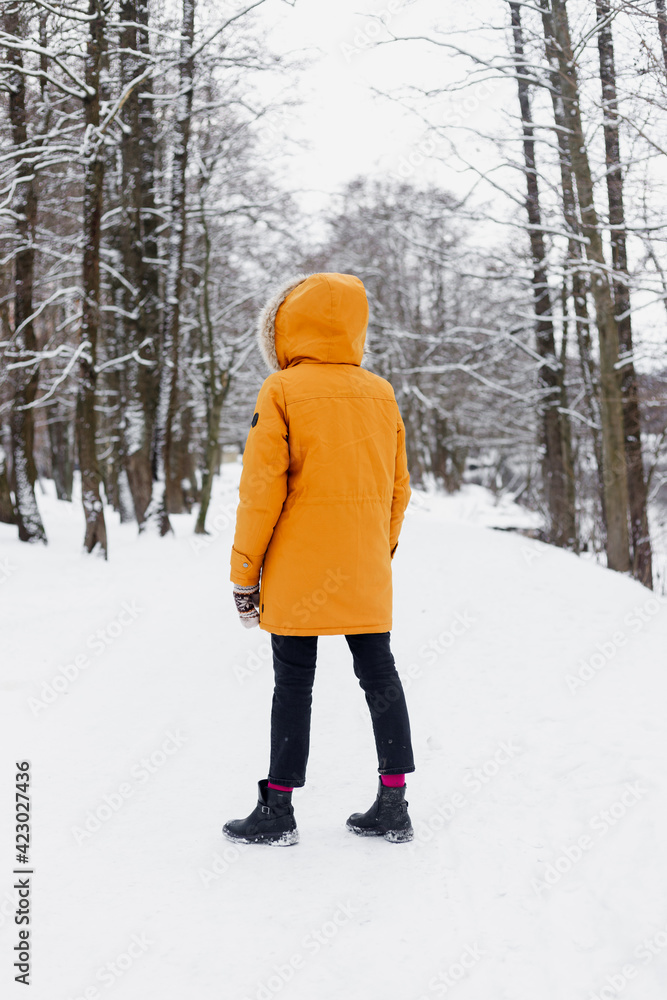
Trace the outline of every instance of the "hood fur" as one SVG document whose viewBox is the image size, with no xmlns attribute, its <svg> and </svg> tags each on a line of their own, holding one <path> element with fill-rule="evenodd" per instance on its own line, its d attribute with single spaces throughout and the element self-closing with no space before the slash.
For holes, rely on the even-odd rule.
<svg viewBox="0 0 667 1000">
<path fill-rule="evenodd" d="M 270 371 L 276 372 L 281 370 L 276 351 L 275 342 L 275 321 L 278 310 L 289 294 L 311 275 L 301 274 L 288 279 L 276 288 L 260 314 L 258 325 L 257 337 L 261 353 Z"/>
</svg>

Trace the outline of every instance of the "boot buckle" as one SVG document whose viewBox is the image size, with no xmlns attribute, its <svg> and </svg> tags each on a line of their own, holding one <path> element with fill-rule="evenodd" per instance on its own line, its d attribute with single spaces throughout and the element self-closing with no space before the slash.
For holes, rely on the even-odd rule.
<svg viewBox="0 0 667 1000">
<path fill-rule="evenodd" d="M 270 813 L 270 807 L 263 805 L 261 807 L 261 813 L 266 814 Z"/>
</svg>

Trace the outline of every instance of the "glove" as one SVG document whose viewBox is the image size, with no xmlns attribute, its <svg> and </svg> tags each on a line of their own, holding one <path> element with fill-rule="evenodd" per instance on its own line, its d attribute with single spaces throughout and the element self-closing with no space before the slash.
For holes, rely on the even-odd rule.
<svg viewBox="0 0 667 1000">
<path fill-rule="evenodd" d="M 243 626 L 247 628 L 251 628 L 259 625 L 260 618 L 259 613 L 259 584 L 248 586 L 242 586 L 237 584 L 233 584 L 233 594 L 236 608 Z"/>
</svg>

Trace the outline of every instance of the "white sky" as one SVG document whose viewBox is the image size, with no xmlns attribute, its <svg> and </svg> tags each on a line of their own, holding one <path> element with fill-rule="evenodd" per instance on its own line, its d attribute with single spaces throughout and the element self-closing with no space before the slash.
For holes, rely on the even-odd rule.
<svg viewBox="0 0 667 1000">
<path fill-rule="evenodd" d="M 268 37 L 270 46 L 280 52 L 308 49 L 313 61 L 301 72 L 295 95 L 305 101 L 288 124 L 291 137 L 306 140 L 310 147 L 289 158 L 289 188 L 311 193 L 303 200 L 314 209 L 325 203 L 327 194 L 357 175 L 377 173 L 396 174 L 406 170 L 406 157 L 419 151 L 426 138 L 425 126 L 419 119 L 388 100 L 373 94 L 373 88 L 387 92 L 411 85 L 436 86 L 462 77 L 468 62 L 425 43 L 404 43 L 374 47 L 374 33 L 380 26 L 367 15 L 384 13 L 386 22 L 396 34 L 425 34 L 432 25 L 451 28 L 462 25 L 473 16 L 502 14 L 498 0 L 472 0 L 465 4 L 443 4 L 442 0 L 414 0 L 403 9 L 389 10 L 390 0 L 298 0 L 292 9 L 276 3 L 271 14 L 275 24 Z M 444 176 L 445 167 L 431 160 L 419 167 L 419 181 L 437 178 L 448 187 L 456 186 L 456 178 Z M 447 99 L 449 106 L 468 95 Z"/>
</svg>

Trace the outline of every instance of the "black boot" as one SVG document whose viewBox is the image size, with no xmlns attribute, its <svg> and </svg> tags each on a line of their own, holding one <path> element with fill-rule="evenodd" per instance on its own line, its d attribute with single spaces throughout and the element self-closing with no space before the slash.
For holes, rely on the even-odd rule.
<svg viewBox="0 0 667 1000">
<path fill-rule="evenodd" d="M 244 819 L 228 821 L 223 828 L 223 834 L 230 840 L 247 844 L 268 844 L 276 846 L 290 846 L 298 843 L 299 837 L 291 801 L 292 793 L 269 788 L 267 778 L 258 782 L 258 803 L 252 813 Z"/>
<path fill-rule="evenodd" d="M 355 813 L 350 816 L 346 825 L 354 833 L 361 836 L 383 836 L 388 842 L 399 843 L 412 841 L 414 834 L 407 808 L 408 804 L 405 800 L 405 786 L 399 787 L 384 786 L 380 777 L 378 792 L 375 802 L 365 814 Z"/>
</svg>

